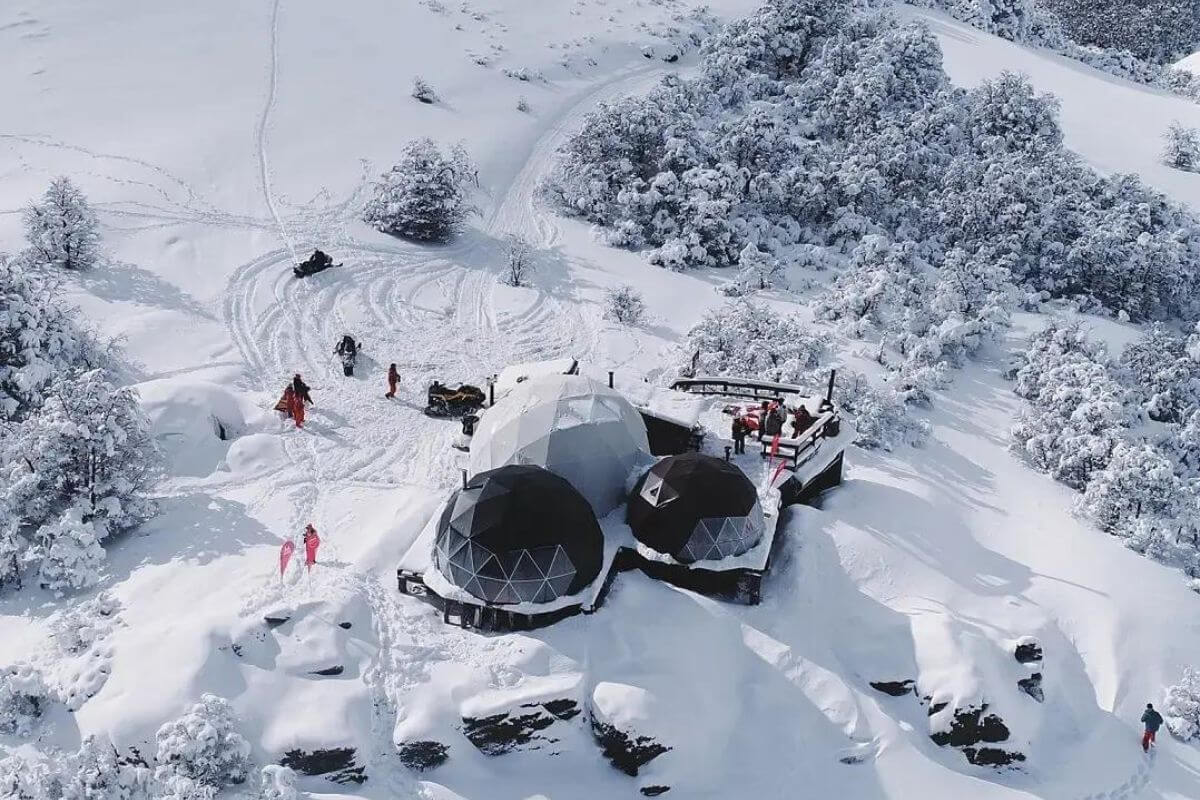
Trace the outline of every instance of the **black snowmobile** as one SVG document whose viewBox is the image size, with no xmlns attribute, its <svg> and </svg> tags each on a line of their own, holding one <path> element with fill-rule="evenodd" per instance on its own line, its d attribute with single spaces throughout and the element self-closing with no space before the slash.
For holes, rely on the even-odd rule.
<svg viewBox="0 0 1200 800">
<path fill-rule="evenodd" d="M 425 412 L 428 416 L 443 418 L 461 417 L 479 410 L 484 406 L 485 394 L 480 388 L 466 384 L 461 384 L 455 389 L 435 381 L 428 390 Z"/>
<path fill-rule="evenodd" d="M 351 336 L 347 334 L 342 339 L 335 348 L 335 352 L 340 358 L 342 363 L 344 375 L 348 377 L 352 376 L 358 351 L 360 350 L 360 346 Z"/>
<path fill-rule="evenodd" d="M 340 263 L 334 264 L 330 256 L 317 248 L 308 259 L 293 267 L 293 272 L 296 278 L 306 277 L 315 274 L 331 267 L 341 266 Z"/>
</svg>

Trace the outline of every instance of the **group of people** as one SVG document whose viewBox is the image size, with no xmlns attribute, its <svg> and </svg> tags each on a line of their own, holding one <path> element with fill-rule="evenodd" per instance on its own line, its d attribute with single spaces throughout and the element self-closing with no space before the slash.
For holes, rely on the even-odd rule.
<svg viewBox="0 0 1200 800">
<path fill-rule="evenodd" d="M 281 398 L 274 408 L 293 420 L 297 428 L 303 427 L 306 412 L 305 407 L 313 404 L 309 387 L 303 380 L 300 373 L 296 373 L 290 383 L 286 385 Z"/>
<path fill-rule="evenodd" d="M 787 408 L 779 402 L 763 400 L 760 408 L 744 413 L 738 412 L 734 414 L 731 430 L 735 454 L 745 454 L 745 438 L 757 430 L 760 438 L 782 436 L 789 412 Z M 792 411 L 791 438 L 799 438 L 812 424 L 816 419 L 802 402 Z"/>
</svg>

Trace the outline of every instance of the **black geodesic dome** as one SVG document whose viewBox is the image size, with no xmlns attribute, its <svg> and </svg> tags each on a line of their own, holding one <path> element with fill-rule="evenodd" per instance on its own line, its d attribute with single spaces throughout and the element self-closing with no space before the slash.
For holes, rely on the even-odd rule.
<svg viewBox="0 0 1200 800">
<path fill-rule="evenodd" d="M 764 520 L 755 487 L 738 467 L 721 459 L 698 453 L 691 452 L 663 458 L 640 478 L 628 503 L 627 520 L 636 538 L 645 545 L 684 563 L 719 559 L 742 554 L 759 542 L 764 530 Z"/>
<path fill-rule="evenodd" d="M 603 536 L 590 504 L 568 481 L 541 467 L 530 465 L 509 465 L 477 474 L 450 499 L 440 519 L 434 546 L 434 564 L 447 580 L 488 604 L 543 603 L 580 591 L 599 575 L 603 561 Z"/>
</svg>

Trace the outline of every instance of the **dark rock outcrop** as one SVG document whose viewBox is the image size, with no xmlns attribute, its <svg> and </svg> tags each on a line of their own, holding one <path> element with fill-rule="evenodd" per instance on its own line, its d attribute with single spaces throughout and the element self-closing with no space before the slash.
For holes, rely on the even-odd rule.
<svg viewBox="0 0 1200 800">
<path fill-rule="evenodd" d="M 626 732 L 606 723 L 593 719 L 592 724 L 593 735 L 602 749 L 604 756 L 618 769 L 630 776 L 636 776 L 640 768 L 658 756 L 673 749 L 655 740 L 651 737 Z"/>
<path fill-rule="evenodd" d="M 1016 646 L 1014 654 L 1015 659 L 1020 663 L 1025 664 L 1030 664 L 1040 662 L 1043 657 L 1043 652 L 1041 646 L 1036 642 L 1027 642 Z"/>
<path fill-rule="evenodd" d="M 344 673 L 344 667 L 341 665 L 334 665 L 329 667 L 312 671 L 308 674 L 323 676 L 338 676 Z"/>
<path fill-rule="evenodd" d="M 339 627 L 345 630 L 348 630 L 352 628 L 352 623 L 348 621 L 338 623 Z"/>
<path fill-rule="evenodd" d="M 290 619 L 290 615 L 278 614 L 270 614 L 263 617 L 268 628 L 276 628 L 284 624 Z"/>
<path fill-rule="evenodd" d="M 287 751 L 279 763 L 305 775 L 316 776 L 325 776 L 328 780 L 342 784 L 352 783 L 361 784 L 367 780 L 364 767 L 356 764 L 356 750 L 347 747 L 306 751 L 298 749 Z"/>
<path fill-rule="evenodd" d="M 558 738 L 542 734 L 556 722 L 570 720 L 580 713 L 579 704 L 574 700 L 564 698 L 537 703 L 522 704 L 508 712 L 481 717 L 463 717 L 463 733 L 482 752 L 488 755 L 500 755 L 517 749 L 535 750 L 557 742 Z"/>
<path fill-rule="evenodd" d="M 994 714 L 986 714 L 988 706 L 985 702 L 979 708 L 971 707 L 955 710 L 949 730 L 933 732 L 929 737 L 940 746 L 951 746 L 961 750 L 970 763 L 989 766 L 1001 766 L 1025 760 L 1025 756 L 1018 752 L 991 747 L 979 747 L 980 743 L 995 744 L 1009 740 L 1010 731 L 1002 719 Z"/>
<path fill-rule="evenodd" d="M 915 682 L 911 679 L 907 679 L 902 681 L 873 681 L 868 684 L 877 691 L 895 697 L 897 697 L 915 693 Z"/>
<path fill-rule="evenodd" d="M 645 796 L 652 797 L 662 795 L 670 790 L 670 786 L 660 785 L 651 785 L 640 788 L 640 793 Z"/>
<path fill-rule="evenodd" d="M 1044 702 L 1044 692 L 1041 686 L 1042 682 L 1042 673 L 1036 672 L 1026 678 L 1017 681 L 1018 688 L 1038 702 Z"/>
<path fill-rule="evenodd" d="M 423 771 L 441 766 L 448 758 L 448 746 L 439 742 L 430 740 L 421 740 L 401 744 L 398 749 L 400 760 L 408 768 L 417 771 Z"/>
</svg>

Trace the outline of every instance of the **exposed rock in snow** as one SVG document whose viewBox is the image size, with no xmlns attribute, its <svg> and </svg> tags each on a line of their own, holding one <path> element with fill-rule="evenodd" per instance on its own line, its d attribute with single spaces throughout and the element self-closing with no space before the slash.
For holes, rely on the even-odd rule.
<svg viewBox="0 0 1200 800">
<path fill-rule="evenodd" d="M 1029 677 L 1018 680 L 1017 684 L 1020 689 L 1038 702 L 1044 702 L 1045 697 L 1042 687 L 1042 673 L 1036 672 Z"/>
<path fill-rule="evenodd" d="M 419 771 L 424 771 L 438 767 L 448 759 L 449 746 L 439 742 L 427 740 L 402 743 L 398 748 L 400 760 L 407 768 Z"/>
<path fill-rule="evenodd" d="M 994 714 L 985 714 L 989 705 L 983 703 L 979 708 L 971 707 L 955 709 L 947 731 L 936 731 L 929 736 L 939 746 L 950 746 L 960 749 L 970 763 L 983 766 L 1000 766 L 1026 760 L 1022 753 L 986 746 L 979 746 L 1007 741 L 1011 733 L 1002 719 Z"/>
<path fill-rule="evenodd" d="M 1017 644 L 1014 652 L 1014 656 L 1017 661 L 1023 664 L 1029 664 L 1040 662 L 1044 656 L 1040 644 L 1033 640 L 1029 640 Z"/>
<path fill-rule="evenodd" d="M 511 690 L 497 690 L 472 698 L 461 706 L 464 735 L 482 752 L 488 755 L 499 755 L 516 750 L 538 750 L 559 742 L 559 737 L 549 729 L 557 723 L 570 721 L 581 713 L 578 696 L 579 676 L 567 675 L 530 682 Z"/>
<path fill-rule="evenodd" d="M 894 697 L 898 697 L 914 693 L 914 682 L 911 678 L 901 681 L 872 681 L 869 685 L 875 690 Z"/>
<path fill-rule="evenodd" d="M 356 763 L 356 749 L 349 747 L 342 747 L 307 751 L 297 749 L 289 750 L 280 761 L 281 765 L 306 775 L 315 776 L 320 775 L 335 783 L 346 784 L 361 784 L 367 780 L 365 767 Z"/>
<path fill-rule="evenodd" d="M 657 728 L 650 714 L 655 713 L 656 703 L 650 693 L 638 687 L 602 681 L 592 692 L 592 726 L 593 734 L 607 759 L 618 769 L 630 776 L 636 776 L 643 766 L 673 748 L 656 738 Z M 657 713 L 667 713 L 662 709 L 657 709 Z"/>
</svg>

